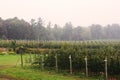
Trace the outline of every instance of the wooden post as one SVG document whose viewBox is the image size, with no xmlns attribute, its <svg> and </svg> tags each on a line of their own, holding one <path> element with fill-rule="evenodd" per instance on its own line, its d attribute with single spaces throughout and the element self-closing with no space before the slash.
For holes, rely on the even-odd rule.
<svg viewBox="0 0 120 80">
<path fill-rule="evenodd" d="M 56 52 L 55 58 L 55 62 L 56 68 L 56 72 L 58 72 L 58 61 L 57 54 Z"/>
<path fill-rule="evenodd" d="M 22 56 L 23 52 L 21 47 L 20 49 L 21 59 L 21 67 L 23 67 L 23 54 Z"/>
<path fill-rule="evenodd" d="M 86 77 L 88 77 L 88 67 L 87 56 L 86 55 L 85 60 L 86 72 Z"/>
<path fill-rule="evenodd" d="M 42 70 L 44 70 L 44 56 L 45 55 L 41 54 L 41 58 L 42 62 L 41 61 Z"/>
<path fill-rule="evenodd" d="M 30 63 L 32 66 L 32 60 L 31 51 L 30 54 Z"/>
<path fill-rule="evenodd" d="M 70 74 L 72 74 L 72 62 L 71 55 L 69 55 L 70 65 Z"/>
<path fill-rule="evenodd" d="M 105 80 L 107 80 L 108 75 L 107 70 L 107 58 L 106 56 L 104 62 L 105 60 Z"/>
</svg>

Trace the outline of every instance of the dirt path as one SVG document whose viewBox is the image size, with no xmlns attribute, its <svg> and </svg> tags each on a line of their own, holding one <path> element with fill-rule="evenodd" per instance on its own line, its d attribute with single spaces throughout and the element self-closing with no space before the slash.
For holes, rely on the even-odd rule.
<svg viewBox="0 0 120 80">
<path fill-rule="evenodd" d="M 10 76 L 2 74 L 0 74 L 0 80 L 18 80 Z M 6 65 L 2 66 L 4 65 L 1 66 L 0 64 L 0 70 L 10 67 L 11 66 Z"/>
<path fill-rule="evenodd" d="M 10 76 L 6 75 L 0 75 L 0 80 L 18 80 Z"/>
</svg>

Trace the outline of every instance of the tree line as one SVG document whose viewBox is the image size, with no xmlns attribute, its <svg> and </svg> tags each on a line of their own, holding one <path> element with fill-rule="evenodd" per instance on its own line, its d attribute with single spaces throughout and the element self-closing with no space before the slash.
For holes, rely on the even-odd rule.
<svg viewBox="0 0 120 80">
<path fill-rule="evenodd" d="M 64 26 L 60 26 L 56 24 L 52 25 L 50 21 L 47 25 L 45 25 L 43 20 L 40 18 L 37 19 L 39 20 L 31 19 L 30 23 L 22 19 L 19 19 L 16 17 L 13 18 L 10 18 L 5 20 L 1 18 L 0 19 L 0 39 L 5 39 L 12 40 L 10 39 L 21 40 L 39 40 L 56 41 L 72 41 L 89 40 L 93 40 L 110 39 L 120 39 L 120 26 L 119 24 L 115 24 L 103 26 L 99 24 L 92 24 L 91 26 L 85 27 L 80 26 L 74 27 L 71 22 L 67 22 Z"/>
</svg>

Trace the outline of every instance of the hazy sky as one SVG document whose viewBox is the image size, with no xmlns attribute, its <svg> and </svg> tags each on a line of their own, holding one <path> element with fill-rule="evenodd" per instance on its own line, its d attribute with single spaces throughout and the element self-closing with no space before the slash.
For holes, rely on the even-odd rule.
<svg viewBox="0 0 120 80">
<path fill-rule="evenodd" d="M 60 25 L 64 25 L 67 22 L 71 21 L 74 26 L 80 25 L 82 26 L 86 26 L 90 25 L 94 23 L 94 24 L 98 24 L 105 25 L 111 23 L 109 24 L 115 23 L 119 23 L 120 25 L 120 0 L 0 0 L 0 16 L 4 19 L 8 18 L 12 18 L 16 16 L 21 19 L 22 18 L 28 21 L 30 21 L 31 17 L 32 18 L 38 19 L 36 18 L 40 17 L 45 20 L 45 24 L 46 23 L 50 21 L 54 24 L 55 23 Z"/>
</svg>

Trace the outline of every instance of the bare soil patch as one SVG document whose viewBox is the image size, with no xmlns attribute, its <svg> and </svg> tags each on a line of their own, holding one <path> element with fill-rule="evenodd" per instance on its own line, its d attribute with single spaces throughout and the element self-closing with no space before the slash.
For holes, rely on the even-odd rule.
<svg viewBox="0 0 120 80">
<path fill-rule="evenodd" d="M 18 80 L 10 76 L 6 75 L 0 75 L 0 80 Z"/>
<path fill-rule="evenodd" d="M 8 50 L 5 48 L 0 48 L 0 52 L 6 52 Z"/>
</svg>

